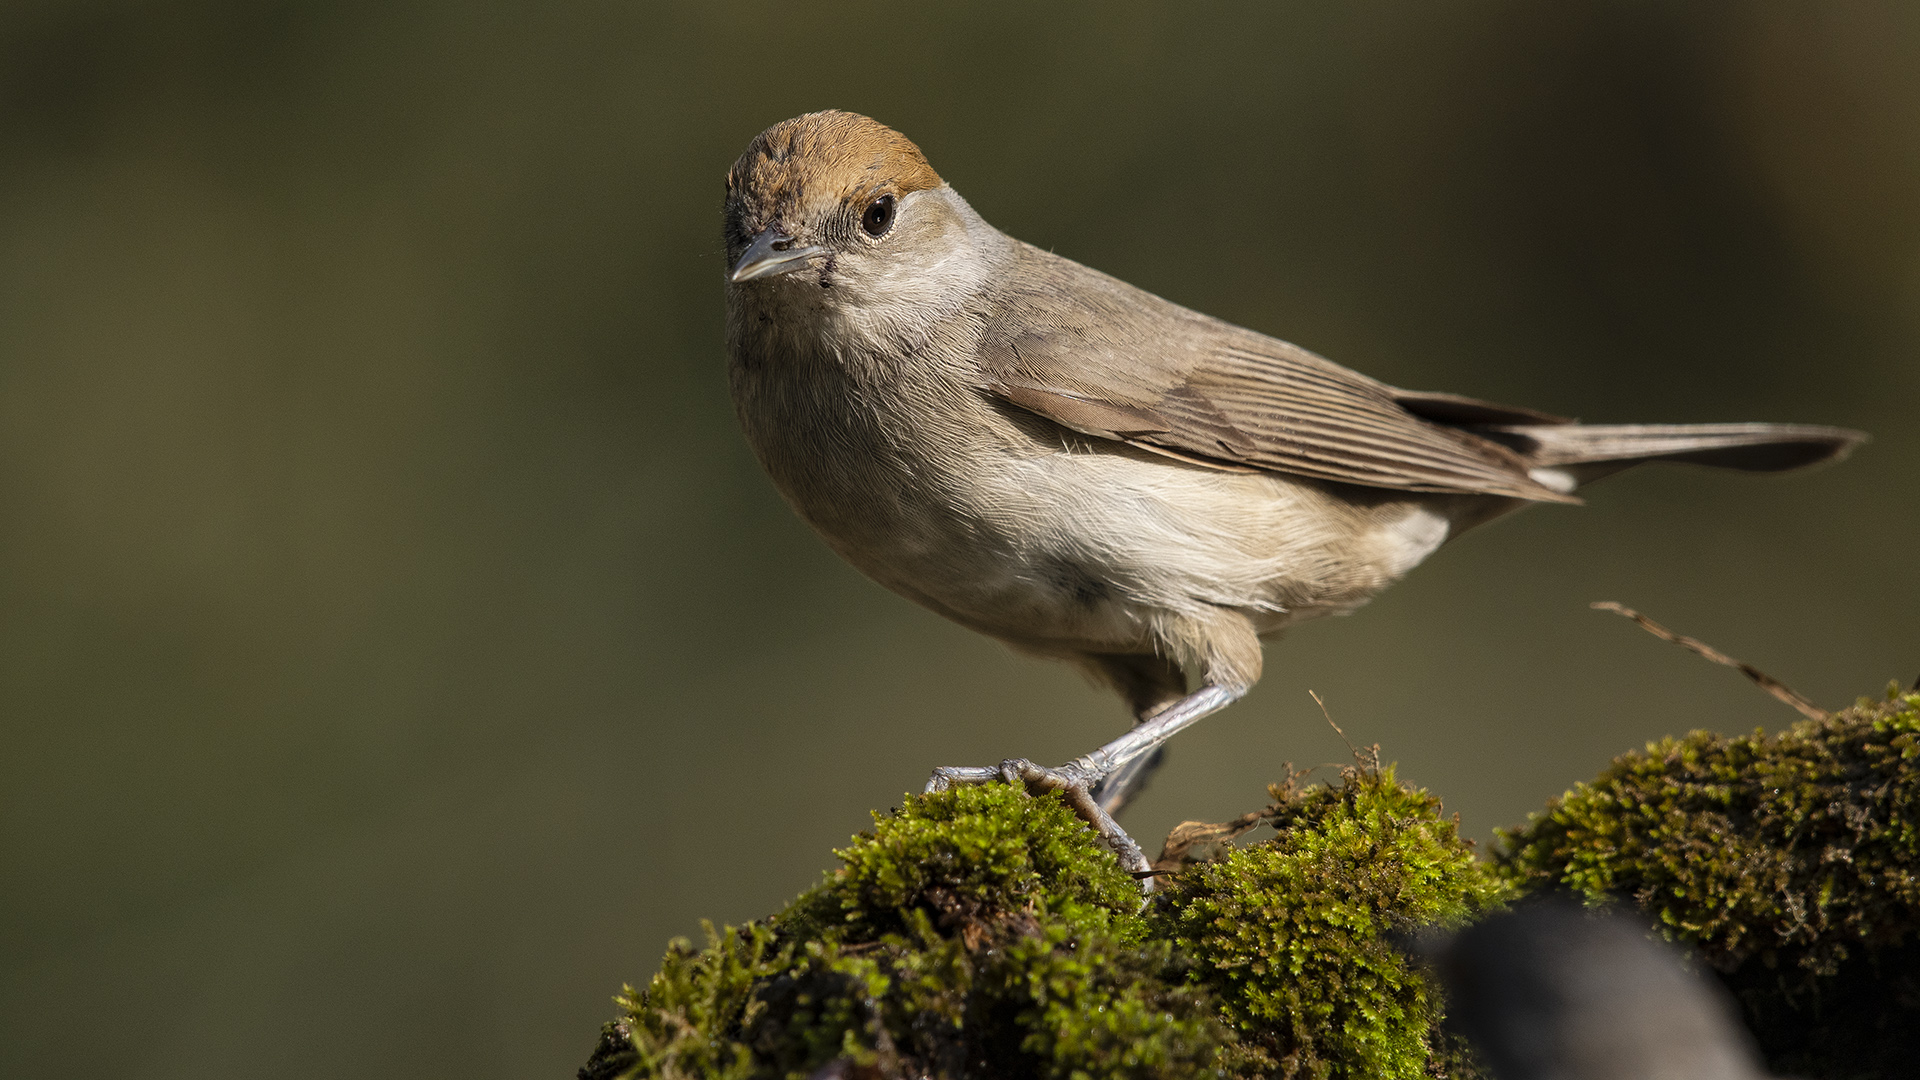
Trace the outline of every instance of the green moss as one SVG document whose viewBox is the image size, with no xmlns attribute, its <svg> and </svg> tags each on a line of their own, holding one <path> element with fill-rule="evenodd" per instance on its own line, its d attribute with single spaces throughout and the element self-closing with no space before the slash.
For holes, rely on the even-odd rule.
<svg viewBox="0 0 1920 1080">
<path fill-rule="evenodd" d="M 1557 886 L 1630 900 L 1700 951 L 1738 997 L 1775 1071 L 1823 1077 L 1901 1075 L 1920 1052 L 1920 944 L 1913 932 L 1920 921 L 1920 696 L 1890 690 L 1885 702 L 1862 702 L 1826 720 L 1804 722 L 1779 735 L 1718 736 L 1700 731 L 1622 756 L 1593 782 L 1577 786 L 1524 827 L 1502 835 L 1497 861 L 1502 874 L 1519 887 Z"/>
<path fill-rule="evenodd" d="M 645 990 L 623 997 L 624 1018 L 608 1027 L 583 1077 L 805 1077 L 831 1061 L 862 1077 L 1202 1077 L 1262 1075 L 1331 1077 L 1451 1075 L 1460 1065 L 1432 1031 L 1439 1012 L 1425 982 L 1388 947 L 1388 934 L 1461 917 L 1493 900 L 1499 888 L 1475 863 L 1432 797 L 1401 787 L 1387 772 L 1351 770 L 1339 788 L 1279 789 L 1264 817 L 1278 828 L 1273 840 L 1179 872 L 1144 913 L 1137 885 L 1060 801 L 993 784 L 913 799 L 839 854 L 842 868 L 782 912 L 759 924 L 713 933 L 703 948 L 677 941 Z"/>
<path fill-rule="evenodd" d="M 1163 887 L 1143 910 L 1136 885 L 1059 800 L 992 785 L 911 799 L 840 853 L 841 868 L 775 916 L 740 929 L 710 930 L 704 947 L 676 941 L 645 991 L 628 992 L 582 1077 L 806 1078 L 833 1062 L 840 1077 L 1191 1077 L 1408 1078 L 1476 1075 L 1470 1060 L 1440 1027 L 1441 1002 L 1393 946 L 1408 930 L 1459 923 L 1521 891 L 1560 887 L 1635 903 L 1700 950 L 1738 997 L 1776 1072 L 1833 1080 L 1905 1075 L 1920 1054 L 1920 697 L 1920 693 L 1887 698 L 1772 736 L 1691 734 L 1625 756 L 1502 839 L 1493 865 L 1478 865 L 1433 796 L 1399 785 L 1390 769 L 1347 769 L 1337 786 L 1277 786 L 1270 806 L 1224 825 L 1182 825 L 1164 858 Z M 1229 839 L 1270 825 L 1265 841 L 1235 847 Z"/>
<path fill-rule="evenodd" d="M 1110 930 L 1138 907 L 1139 887 L 1057 797 L 1030 798 L 1004 785 L 979 785 L 930 796 L 909 797 L 901 810 L 876 820 L 876 829 L 837 853 L 843 866 L 821 887 L 805 895 L 780 918 L 790 934 L 862 944 L 907 931 L 909 913 L 922 912 L 942 931 L 982 934 L 1012 918 L 1043 917 L 1083 930 Z"/>
<path fill-rule="evenodd" d="M 1393 772 L 1350 769 L 1339 787 L 1277 788 L 1267 817 L 1278 833 L 1272 840 L 1183 872 L 1157 900 L 1148 917 L 1153 930 L 1199 964 L 1244 1040 L 1242 1055 L 1257 1056 L 1260 1072 L 1283 1077 L 1401 1078 L 1446 1073 L 1446 1053 L 1436 1032 L 1442 1011 L 1426 979 L 1389 939 L 1420 927 L 1455 925 L 1500 901 L 1505 889 L 1475 861 L 1435 797 L 1397 784 Z"/>
<path fill-rule="evenodd" d="M 804 1077 L 829 1061 L 842 1060 L 869 1076 L 1187 1077 L 1205 1074 L 1229 1034 L 1204 990 L 1188 983 L 1166 944 L 1143 939 L 1138 885 L 1056 797 L 1033 798 L 1000 784 L 910 799 L 841 853 L 841 870 L 765 923 L 711 935 L 704 950 L 677 941 L 646 990 L 623 998 L 627 1016 L 609 1029 L 584 1075 L 595 1077 Z"/>
</svg>

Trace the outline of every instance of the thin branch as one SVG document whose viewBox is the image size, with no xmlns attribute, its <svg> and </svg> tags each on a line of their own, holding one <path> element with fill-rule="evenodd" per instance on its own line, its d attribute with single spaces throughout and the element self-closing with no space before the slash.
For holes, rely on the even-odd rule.
<svg viewBox="0 0 1920 1080">
<path fill-rule="evenodd" d="M 1592 609 L 1609 611 L 1630 619 L 1654 636 L 1681 646 L 1715 663 L 1738 669 L 1751 680 L 1779 700 L 1791 706 L 1810 719 L 1825 720 L 1832 715 L 1789 687 L 1751 665 L 1728 656 L 1697 639 L 1676 633 L 1638 612 L 1614 601 L 1603 601 L 1590 604 Z"/>
<path fill-rule="evenodd" d="M 1323 699 L 1313 690 L 1309 688 L 1308 693 L 1320 708 L 1326 720 L 1347 746 L 1350 752 L 1357 761 L 1360 756 L 1359 752 L 1332 717 Z"/>
<path fill-rule="evenodd" d="M 1356 766 L 1364 770 L 1369 768 L 1377 772 L 1380 767 L 1380 748 L 1378 743 L 1372 746 L 1369 754 L 1363 755 L 1346 736 L 1343 729 L 1333 720 L 1323 699 L 1314 691 L 1309 688 L 1308 693 L 1320 708 L 1326 720 L 1348 747 Z"/>
</svg>

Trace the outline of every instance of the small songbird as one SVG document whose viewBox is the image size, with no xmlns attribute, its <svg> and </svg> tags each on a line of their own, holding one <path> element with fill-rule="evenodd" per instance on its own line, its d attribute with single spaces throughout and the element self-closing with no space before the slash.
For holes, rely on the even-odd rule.
<svg viewBox="0 0 1920 1080">
<path fill-rule="evenodd" d="M 1644 461 L 1667 460 L 1773 472 L 1840 457 L 1865 436 L 1838 428 L 1781 424 L 1593 425 L 1455 395 L 1395 389 L 1290 344 L 1201 314 L 1003 234 L 983 220 L 903 135 L 865 116 L 830 110 L 783 121 L 756 136 L 726 176 L 727 340 L 733 398 L 750 445 L 792 507 L 845 559 L 889 589 L 1022 651 L 1073 662 L 1121 693 L 1137 719 L 1130 732 L 1060 769 L 1015 759 L 994 767 L 937 769 L 929 789 L 1001 778 L 1061 792 L 1137 872 L 1148 864 L 1110 815 L 1136 790 L 1157 748 L 1176 731 L 1242 697 L 1262 673 L 1262 639 L 1309 618 L 1356 609 L 1458 533 L 1532 502 L 1576 503 L 1577 486 Z"/>
</svg>

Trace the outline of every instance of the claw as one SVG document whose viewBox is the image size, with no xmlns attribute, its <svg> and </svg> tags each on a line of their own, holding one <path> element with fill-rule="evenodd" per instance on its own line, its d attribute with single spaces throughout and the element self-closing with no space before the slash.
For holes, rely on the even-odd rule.
<svg viewBox="0 0 1920 1080">
<path fill-rule="evenodd" d="M 1002 778 L 999 768 L 981 767 L 941 767 L 935 769 L 924 791 L 929 794 L 946 791 L 959 784 L 970 783 L 985 783 Z"/>
<path fill-rule="evenodd" d="M 1090 787 L 1100 778 L 1088 774 L 1079 762 L 1055 769 L 1040 766 L 1026 759 L 1008 759 L 996 767 L 943 767 L 935 769 L 926 787 L 928 793 L 945 791 L 961 783 L 986 783 L 999 780 L 1021 788 L 1033 796 L 1059 790 L 1069 806 L 1090 825 L 1129 872 L 1139 876 L 1143 892 L 1152 892 L 1151 866 L 1140 847 L 1091 795 Z"/>
<path fill-rule="evenodd" d="M 1057 790 L 1076 813 L 1094 829 L 1127 869 L 1139 879 L 1144 893 L 1154 890 L 1151 866 L 1139 845 L 1120 827 L 1106 808 L 1091 794 L 1091 789 L 1145 755 L 1150 755 L 1172 735 L 1242 696 L 1245 689 L 1209 684 L 1143 721 L 1126 734 L 1060 768 L 1045 768 L 1025 759 L 1007 759 L 995 767 L 936 767 L 925 789 L 927 793 L 943 792 L 959 784 L 989 783 L 998 780 L 1021 786 L 1032 795 Z"/>
</svg>

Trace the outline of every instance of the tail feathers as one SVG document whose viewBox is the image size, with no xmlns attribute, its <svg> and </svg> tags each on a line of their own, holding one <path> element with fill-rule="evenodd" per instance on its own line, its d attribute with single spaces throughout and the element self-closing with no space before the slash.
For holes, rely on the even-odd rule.
<svg viewBox="0 0 1920 1080">
<path fill-rule="evenodd" d="M 1473 429 L 1518 451 L 1534 469 L 1537 480 L 1550 486 L 1567 489 L 1646 461 L 1673 461 L 1749 471 L 1776 472 L 1841 459 L 1867 438 L 1866 433 L 1828 426 L 1757 423 L 1682 425 L 1527 425 L 1489 426 Z"/>
</svg>

